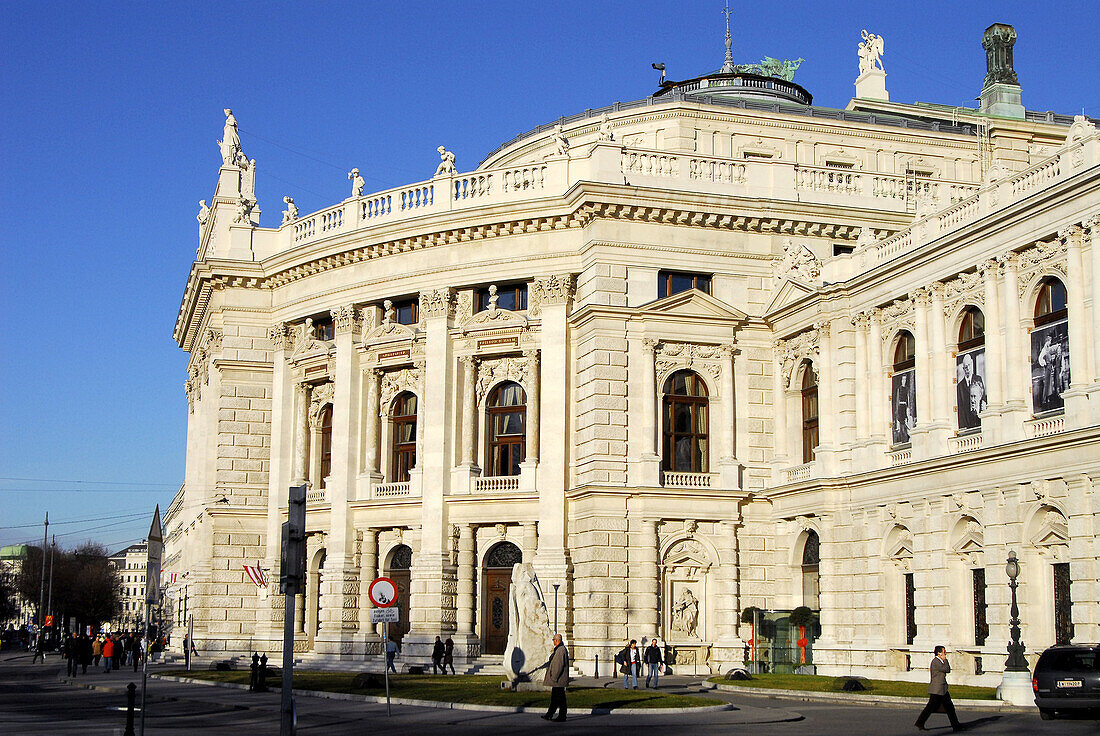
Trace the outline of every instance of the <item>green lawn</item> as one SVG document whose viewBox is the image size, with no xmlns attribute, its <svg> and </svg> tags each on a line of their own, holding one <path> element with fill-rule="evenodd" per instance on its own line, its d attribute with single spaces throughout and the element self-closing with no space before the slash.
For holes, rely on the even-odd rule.
<svg viewBox="0 0 1100 736">
<path fill-rule="evenodd" d="M 549 702 L 549 692 L 512 692 L 500 690 L 501 676 L 433 676 L 397 675 L 390 678 L 390 693 L 393 697 L 473 704 L 547 707 Z M 719 705 L 721 701 L 704 697 L 680 695 L 643 690 L 624 690 L 620 688 L 571 688 L 567 691 L 570 709 L 606 708 L 610 709 L 626 707 L 643 708 L 697 707 Z M 294 673 L 294 689 L 384 696 L 384 688 L 359 689 L 352 685 L 353 673 L 338 673 L 302 670 Z M 176 670 L 162 673 L 168 675 L 248 685 L 249 671 Z M 277 688 L 280 682 L 277 678 L 268 684 Z"/>
<path fill-rule="evenodd" d="M 728 680 L 723 677 L 712 677 L 707 681 L 726 685 L 783 690 L 796 690 L 820 692 L 844 692 L 841 688 L 845 678 L 827 676 L 768 673 L 753 675 L 751 680 Z M 847 693 L 855 697 L 862 695 L 915 697 L 921 698 L 927 696 L 927 683 L 899 681 L 861 680 L 866 691 Z M 957 685 L 952 684 L 949 688 L 953 698 L 962 699 L 996 700 L 996 692 L 994 688 Z"/>
</svg>

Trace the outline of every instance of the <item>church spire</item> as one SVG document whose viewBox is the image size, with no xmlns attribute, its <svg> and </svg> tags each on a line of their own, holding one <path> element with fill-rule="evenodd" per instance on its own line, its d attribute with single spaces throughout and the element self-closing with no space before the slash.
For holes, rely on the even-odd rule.
<svg viewBox="0 0 1100 736">
<path fill-rule="evenodd" d="M 726 19 L 725 47 L 726 47 L 724 63 L 720 71 L 723 73 L 733 73 L 735 70 L 732 53 L 732 40 L 729 21 L 731 11 L 727 0 L 724 12 Z"/>
</svg>

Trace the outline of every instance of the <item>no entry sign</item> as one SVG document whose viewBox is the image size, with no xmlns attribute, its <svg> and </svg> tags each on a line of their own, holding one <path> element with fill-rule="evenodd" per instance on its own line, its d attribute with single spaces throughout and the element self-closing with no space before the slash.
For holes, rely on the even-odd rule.
<svg viewBox="0 0 1100 736">
<path fill-rule="evenodd" d="M 370 585 L 368 589 L 368 596 L 374 606 L 380 608 L 388 608 L 392 606 L 397 602 L 398 592 L 395 584 L 391 579 L 384 577 L 378 577 Z"/>
</svg>

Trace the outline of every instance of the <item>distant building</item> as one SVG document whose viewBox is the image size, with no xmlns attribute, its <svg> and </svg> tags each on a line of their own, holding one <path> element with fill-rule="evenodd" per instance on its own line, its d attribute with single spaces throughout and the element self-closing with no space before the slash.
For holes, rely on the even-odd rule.
<svg viewBox="0 0 1100 736">
<path fill-rule="evenodd" d="M 456 173 L 447 157 L 432 178 L 368 195 L 354 170 L 350 198 L 301 217 L 290 197 L 281 227 L 258 227 L 254 161 L 245 157 L 228 109 L 217 190 L 199 215 L 199 246 L 176 323 L 175 340 L 189 353 L 186 479 L 166 515 L 166 558 L 188 574 L 189 605 L 203 652 L 279 651 L 284 604 L 277 590 L 254 585 L 242 566 L 262 564 L 276 581 L 289 485 L 308 483 L 308 582 L 295 607 L 301 658 L 354 661 L 381 650 L 380 627 L 370 624 L 367 582 L 383 574 L 397 582 L 405 662 L 426 658 L 436 634 L 453 637 L 459 662 L 499 663 L 509 632 L 509 587 L 514 563 L 532 563 L 577 667 L 588 672 L 630 638 L 658 637 L 676 667 L 718 672 L 752 659 L 781 672 L 808 663 L 824 674 L 922 678 L 934 644 L 952 650 L 953 682 L 999 682 L 1009 631 L 1007 553 L 1020 555 L 1023 637 L 1030 657 L 1055 642 L 1100 640 L 1100 452 L 1100 134 L 1089 118 L 1025 110 L 1010 58 L 1011 27 L 994 25 L 978 109 L 888 100 L 879 38 L 864 32 L 855 97 L 842 109 L 819 106 L 792 77 L 797 61 L 734 65 L 684 81 L 664 81 L 652 97 L 570 115 L 510 140 L 469 173 Z M 817 614 L 821 628 L 791 626 L 789 613 L 805 605 Z"/>
<path fill-rule="evenodd" d="M 37 548 L 26 545 L 8 545 L 0 548 L 0 575 L 7 579 L 10 588 L 14 591 L 17 604 L 19 608 L 18 613 L 10 619 L 0 621 L 0 629 L 18 628 L 31 622 L 35 614 L 37 601 L 29 601 L 23 598 L 18 592 L 16 581 L 22 570 L 27 558 L 29 550 Z"/>
<path fill-rule="evenodd" d="M 111 622 L 113 630 L 140 630 L 145 619 L 146 566 L 148 550 L 147 544 L 144 540 L 139 543 L 131 545 L 109 557 L 109 562 L 117 571 L 120 584 L 119 594 L 120 610 L 118 617 Z"/>
</svg>

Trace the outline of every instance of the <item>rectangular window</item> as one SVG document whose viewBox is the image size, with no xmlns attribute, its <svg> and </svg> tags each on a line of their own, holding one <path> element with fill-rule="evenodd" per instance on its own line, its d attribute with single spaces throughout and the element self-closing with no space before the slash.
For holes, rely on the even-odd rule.
<svg viewBox="0 0 1100 736">
<path fill-rule="evenodd" d="M 394 319 L 398 324 L 407 325 L 416 325 L 419 321 L 418 298 L 411 298 L 395 302 L 393 305 L 395 313 Z"/>
<path fill-rule="evenodd" d="M 1074 629 L 1072 621 L 1072 609 L 1070 563 L 1055 563 L 1053 567 L 1054 584 L 1055 644 L 1062 645 L 1071 643 L 1074 633 Z"/>
<path fill-rule="evenodd" d="M 836 256 L 845 255 L 853 253 L 855 249 L 855 246 L 842 244 L 833 244 L 833 255 Z"/>
<path fill-rule="evenodd" d="M 523 283 L 502 285 L 496 287 L 496 306 L 500 309 L 512 311 L 522 311 L 527 309 L 527 284 Z M 489 310 L 492 301 L 492 295 L 490 287 L 477 290 L 477 312 Z"/>
<path fill-rule="evenodd" d="M 915 595 L 915 582 L 914 573 L 904 573 L 905 597 L 905 613 L 906 641 L 907 645 L 912 645 L 916 639 L 917 633 Z"/>
<path fill-rule="evenodd" d="M 984 646 L 989 633 L 989 628 L 987 620 L 986 583 L 985 568 L 972 569 L 974 613 L 974 638 L 976 646 Z"/>
<path fill-rule="evenodd" d="M 707 294 L 711 294 L 711 275 L 694 273 L 666 271 L 660 271 L 658 275 L 658 298 L 662 298 L 686 291 L 693 288 L 697 289 Z"/>
<path fill-rule="evenodd" d="M 314 327 L 316 339 L 324 341 L 330 341 L 334 340 L 334 325 L 331 317 L 322 317 L 314 320 Z"/>
</svg>

